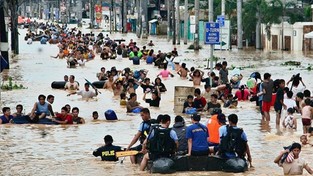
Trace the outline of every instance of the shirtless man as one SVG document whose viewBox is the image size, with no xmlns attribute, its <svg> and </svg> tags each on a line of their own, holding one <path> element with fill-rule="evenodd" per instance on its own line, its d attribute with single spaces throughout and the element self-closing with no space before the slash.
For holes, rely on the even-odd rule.
<svg viewBox="0 0 313 176">
<path fill-rule="evenodd" d="M 182 65 L 177 72 L 178 76 L 179 74 L 182 79 L 187 79 L 187 76 L 189 71 L 186 67 L 186 64 L 184 63 L 182 63 Z"/>
<path fill-rule="evenodd" d="M 116 80 L 114 84 L 113 85 L 113 92 L 114 96 L 120 96 L 120 95 L 123 91 L 122 82 L 117 80 Z"/>
<path fill-rule="evenodd" d="M 105 83 L 103 87 L 103 89 L 106 89 L 113 90 L 113 86 L 114 82 L 113 75 L 111 74 L 110 73 L 109 78 Z"/>
<path fill-rule="evenodd" d="M 194 86 L 200 86 L 202 78 L 204 74 L 204 72 L 197 69 L 198 70 L 196 70 L 192 73 L 190 73 L 190 77 L 192 78 Z"/>
<path fill-rule="evenodd" d="M 132 94 L 132 93 L 136 93 L 136 91 L 134 87 L 134 79 L 129 79 L 128 83 L 127 92 L 127 93 Z"/>
<path fill-rule="evenodd" d="M 71 75 L 69 80 L 70 81 L 66 83 L 64 88 L 70 93 L 68 94 L 75 94 L 78 89 L 79 91 L 79 87 L 77 82 L 75 82 L 75 76 L 73 75 Z"/>
</svg>

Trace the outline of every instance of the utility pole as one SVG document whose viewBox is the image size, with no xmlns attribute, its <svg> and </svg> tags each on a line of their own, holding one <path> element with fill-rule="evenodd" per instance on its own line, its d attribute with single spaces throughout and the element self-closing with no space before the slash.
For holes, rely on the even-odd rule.
<svg viewBox="0 0 313 176">
<path fill-rule="evenodd" d="M 143 38 L 147 38 L 148 36 L 148 13 L 147 9 L 148 11 L 147 2 L 145 0 L 141 0 L 141 12 L 142 12 L 141 14 L 142 18 L 141 16 L 142 24 L 142 33 L 141 37 Z"/>
<path fill-rule="evenodd" d="M 184 9 L 185 7 L 184 16 L 184 44 L 187 45 L 188 35 L 188 21 L 189 15 L 188 4 L 188 0 L 185 0 Z"/>
<path fill-rule="evenodd" d="M 207 66 L 208 68 L 210 64 L 210 70 L 212 73 L 213 69 L 213 57 L 214 45 L 210 45 L 209 56 L 208 64 Z M 213 0 L 209 0 L 209 22 L 213 22 L 214 21 L 213 17 L 214 19 L 213 10 Z"/>
<path fill-rule="evenodd" d="M 286 0 L 283 0 L 283 8 L 282 23 L 282 40 L 281 38 L 282 42 L 282 46 L 281 49 L 284 50 L 285 50 L 284 34 L 284 24 L 285 10 Z"/>
<path fill-rule="evenodd" d="M 18 4 L 18 0 L 11 0 L 10 3 L 11 4 L 7 4 L 11 12 L 11 51 L 15 54 L 19 54 L 19 38 L 17 25 L 18 23 L 18 16 L 17 12 Z"/>
<path fill-rule="evenodd" d="M 90 29 L 93 29 L 94 27 L 94 0 L 90 0 Z M 110 32 L 111 30 L 111 21 L 110 23 Z M 111 19 L 111 14 L 110 16 L 110 21 Z"/>
<path fill-rule="evenodd" d="M 116 27 L 115 22 L 115 11 L 117 10 L 114 10 L 115 6 L 114 7 L 114 2 L 115 1 L 111 0 L 111 17 L 112 21 L 111 19 L 112 27 L 112 31 L 115 31 Z"/>
<path fill-rule="evenodd" d="M 113 7 L 115 8 L 112 8 L 116 10 L 113 11 L 114 17 L 114 31 L 117 31 L 117 16 L 116 11 L 117 13 L 116 7 L 113 1 Z"/>
<path fill-rule="evenodd" d="M 122 14 L 121 12 L 122 18 L 122 24 L 123 28 L 122 32 L 125 33 L 127 33 L 127 0 L 122 0 Z"/>
<path fill-rule="evenodd" d="M 32 0 L 29 0 L 30 12 L 30 17 L 33 18 L 33 9 Z"/>
<path fill-rule="evenodd" d="M 176 21 L 175 14 L 175 2 L 176 0 L 175 1 L 173 0 L 172 3 L 172 27 L 173 35 L 172 44 L 175 45 L 176 43 L 176 22 L 175 19 Z"/>
<path fill-rule="evenodd" d="M 170 1 L 168 0 L 167 3 L 167 23 L 168 21 L 167 30 L 167 40 L 169 43 L 170 39 L 171 25 L 171 13 L 170 6 L 171 8 Z"/>
<path fill-rule="evenodd" d="M 261 19 L 260 12 L 259 8 L 261 7 L 257 6 L 257 10 L 256 15 L 257 19 L 256 28 L 256 49 L 262 49 L 261 42 Z"/>
<path fill-rule="evenodd" d="M 138 38 L 140 38 L 142 30 L 141 27 L 142 29 L 141 24 L 142 26 L 141 19 L 141 5 L 140 0 L 136 0 L 136 4 L 137 20 L 136 33 Z"/>
<path fill-rule="evenodd" d="M 237 0 L 237 48 L 239 49 L 243 49 L 243 43 L 242 45 L 243 40 L 243 36 L 242 31 L 243 33 L 242 26 L 242 0 Z"/>
<path fill-rule="evenodd" d="M 80 0 L 75 1 L 77 2 L 76 4 L 77 14 L 78 24 L 80 27 L 80 25 L 82 21 L 82 1 Z"/>
<path fill-rule="evenodd" d="M 199 50 L 199 0 L 195 0 L 195 27 L 194 42 L 194 50 Z"/>
<path fill-rule="evenodd" d="M 177 45 L 180 45 L 180 30 L 181 28 L 180 23 L 181 25 L 180 20 L 180 0 L 176 0 L 176 18 L 177 16 L 176 23 L 176 27 L 177 41 Z"/>
<path fill-rule="evenodd" d="M 0 71 L 1 73 L 3 69 L 9 69 L 9 55 L 8 51 L 9 49 L 8 36 L 8 32 L 6 29 L 5 19 L 4 8 L 4 4 L 6 2 L 3 2 L 3 4 L 0 5 L 0 24 L 3 24 L 1 25 L 0 26 L 0 62 Z"/>
<path fill-rule="evenodd" d="M 221 7 L 221 15 L 225 16 L 225 0 L 222 0 Z"/>
</svg>

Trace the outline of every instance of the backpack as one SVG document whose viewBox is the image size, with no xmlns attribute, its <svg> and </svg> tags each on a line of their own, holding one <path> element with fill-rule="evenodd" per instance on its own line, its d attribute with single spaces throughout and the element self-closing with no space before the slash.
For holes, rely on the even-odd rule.
<svg viewBox="0 0 313 176">
<path fill-rule="evenodd" d="M 241 137 L 243 130 L 238 128 L 239 129 L 234 129 L 234 128 L 228 125 L 226 126 L 227 130 L 227 135 L 223 137 L 222 138 L 221 140 L 219 149 L 221 154 L 225 154 L 227 152 L 232 153 L 230 152 L 234 152 L 236 153 L 238 157 L 243 157 L 246 151 L 246 141 L 244 141 Z"/>
<path fill-rule="evenodd" d="M 152 129 L 154 133 L 154 135 L 148 142 L 147 147 L 151 153 L 156 154 L 171 154 L 175 152 L 176 146 L 175 142 L 170 136 L 171 128 L 162 129 L 158 126 L 157 126 Z M 152 133 L 148 134 L 151 135 L 151 134 Z"/>
</svg>

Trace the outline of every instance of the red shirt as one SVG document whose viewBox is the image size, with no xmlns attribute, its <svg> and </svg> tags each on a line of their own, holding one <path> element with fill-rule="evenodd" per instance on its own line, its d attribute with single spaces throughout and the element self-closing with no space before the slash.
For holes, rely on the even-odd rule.
<svg viewBox="0 0 313 176">
<path fill-rule="evenodd" d="M 73 124 L 73 120 L 72 116 L 68 114 L 65 116 L 63 116 L 63 115 L 59 113 L 55 116 L 61 120 L 59 121 L 63 121 L 67 120 L 67 124 Z"/>
<path fill-rule="evenodd" d="M 242 95 L 241 90 L 237 90 L 235 94 L 235 95 L 238 99 L 238 101 L 244 100 L 242 101 L 244 101 L 248 100 L 250 93 L 248 89 L 244 89 L 244 93 L 242 97 Z"/>
<path fill-rule="evenodd" d="M 196 98 L 195 97 L 194 101 L 199 100 L 201 101 L 202 107 L 206 107 L 205 106 L 207 102 L 205 98 L 204 97 L 200 97 L 200 99 Z"/>
</svg>

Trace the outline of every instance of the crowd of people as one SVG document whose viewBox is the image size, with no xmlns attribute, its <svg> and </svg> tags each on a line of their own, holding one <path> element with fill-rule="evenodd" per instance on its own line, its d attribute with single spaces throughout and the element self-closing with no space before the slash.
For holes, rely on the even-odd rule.
<svg viewBox="0 0 313 176">
<path fill-rule="evenodd" d="M 313 112 L 313 103 L 310 90 L 307 90 L 299 74 L 293 76 L 287 83 L 282 79 L 272 80 L 270 73 L 265 73 L 262 80 L 260 73 L 256 72 L 250 75 L 249 81 L 254 85 L 244 85 L 241 74 L 230 75 L 226 61 L 216 64 L 213 71 L 206 76 L 203 70 L 192 68 L 188 69 L 185 63 L 174 62 L 174 58 L 178 56 L 177 48 L 168 53 L 160 51 L 154 54 L 154 49 L 147 49 L 145 45 L 140 49 L 132 39 L 126 46 L 123 39 L 113 40 L 107 35 L 100 34 L 96 36 L 92 32 L 85 34 L 75 28 L 69 29 L 65 26 L 42 24 L 45 30 L 44 34 L 48 36 L 49 43 L 58 45 L 59 52 L 54 58 L 67 59 L 68 67 L 84 66 L 86 62 L 92 60 L 98 55 L 104 60 L 129 58 L 134 65 L 138 65 L 143 61 L 149 64 L 153 64 L 161 70 L 154 80 L 148 77 L 148 70 L 133 70 L 126 68 L 118 71 L 115 66 L 109 69 L 102 66 L 96 76 L 99 81 L 105 81 L 102 88 L 112 91 L 114 96 L 120 97 L 120 105 L 124 106 L 127 113 L 140 113 L 143 122 L 139 126 L 138 131 L 125 150 L 136 150 L 144 155 L 140 169 L 145 170 L 148 160 L 155 160 L 161 157 L 171 157 L 175 155 L 200 156 L 217 155 L 226 159 L 238 157 L 246 159 L 252 168 L 252 159 L 246 134 L 242 128 L 237 127 L 238 117 L 235 113 L 227 116 L 222 113 L 222 108 L 237 108 L 239 101 L 255 101 L 260 110 L 263 121 L 270 121 L 271 106 L 273 106 L 276 113 L 276 126 L 281 126 L 289 130 L 297 130 L 298 122 L 294 114 L 299 112 L 303 128 L 303 134 L 300 139 L 301 144 L 295 143 L 276 158 L 275 162 L 284 168 L 284 174 L 301 174 L 304 167 L 311 175 L 313 172 L 306 162 L 298 157 L 302 146 L 312 146 L 313 132 L 312 122 Z M 183 80 L 192 81 L 195 88 L 193 94 L 187 95 L 183 107 L 182 114 L 190 115 L 192 124 L 186 128 L 184 117 L 176 115 L 174 125 L 170 129 L 171 117 L 166 114 L 161 114 L 155 120 L 150 117 L 150 111 L 137 101 L 137 90 L 140 86 L 144 94 L 142 98 L 149 106 L 159 107 L 161 100 L 161 95 L 167 91 L 166 85 L 161 82 L 163 78 L 173 77 L 177 74 Z M 60 124 L 85 124 L 85 119 L 79 116 L 79 108 L 66 105 L 59 112 L 54 112 L 52 106 L 54 99 L 54 95 L 38 95 L 38 101 L 34 105 L 30 113 L 26 115 L 21 104 L 16 106 L 16 112 L 12 114 L 9 107 L 2 107 L 3 114 L 0 118 L 0 124 L 10 123 L 17 117 L 26 116 L 30 122 L 35 123 L 44 118 L 50 117 L 51 121 Z M 79 90 L 79 86 L 74 75 L 64 77 L 65 85 L 64 89 L 68 92 L 68 96 L 76 94 L 81 95 L 83 99 L 89 99 L 98 96 L 99 90 L 86 80 L 83 90 Z M 114 146 L 112 136 L 106 135 L 104 139 L 105 145 L 93 152 L 93 156 L 101 156 L 102 160 L 113 161 L 118 160 L 115 152 L 122 151 L 122 147 Z M 152 146 L 160 143 L 158 136 L 160 132 L 166 132 L 165 141 L 158 150 Z M 200 124 L 202 111 L 212 115 L 206 124 Z M 230 135 L 235 136 L 236 145 L 231 145 Z M 98 112 L 92 112 L 93 119 L 98 119 Z M 136 157 L 131 155 L 131 162 L 136 163 Z M 154 45 L 152 40 L 147 45 L 153 47 Z M 133 147 L 139 140 L 141 145 Z M 199 88 L 203 84 L 204 92 Z M 167 68 L 172 67 L 173 72 Z M 288 159 L 284 158 L 286 152 Z M 289 90 L 288 84 L 292 85 Z M 151 98 L 146 97 L 151 94 Z"/>
</svg>

